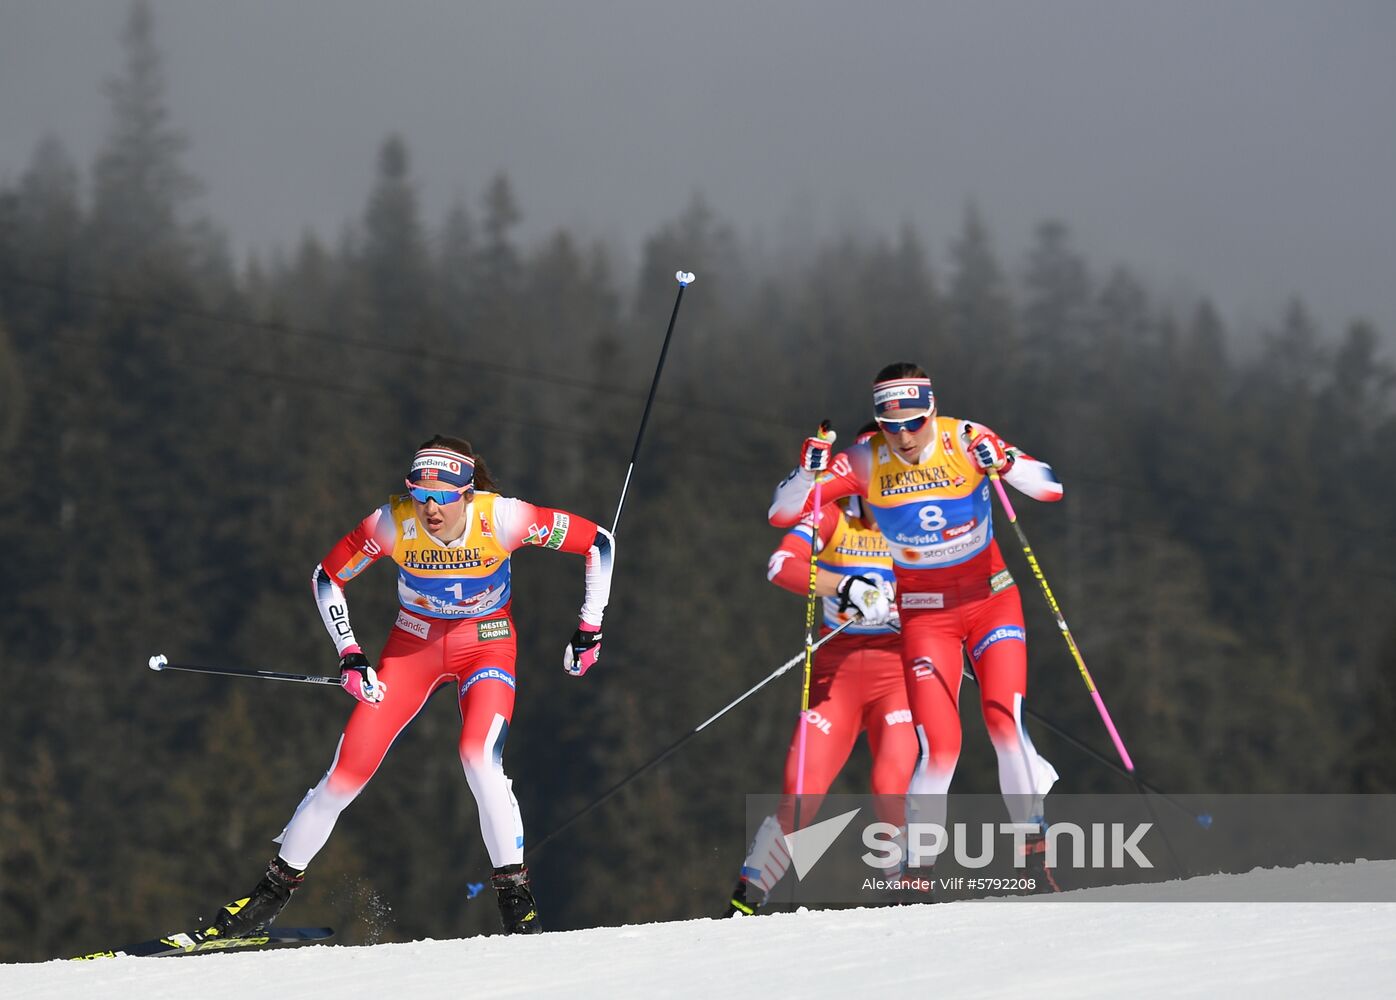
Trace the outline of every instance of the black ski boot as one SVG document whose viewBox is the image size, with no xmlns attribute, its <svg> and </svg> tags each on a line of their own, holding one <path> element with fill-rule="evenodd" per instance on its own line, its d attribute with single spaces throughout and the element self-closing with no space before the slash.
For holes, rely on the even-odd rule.
<svg viewBox="0 0 1396 1000">
<path fill-rule="evenodd" d="M 304 872 L 289 865 L 278 856 L 269 863 L 267 870 L 249 897 L 232 901 L 219 911 L 212 925 L 200 933 L 201 940 L 245 937 L 269 925 L 286 906 L 292 894 L 304 881 Z"/>
<path fill-rule="evenodd" d="M 534 934 L 543 931 L 538 917 L 536 903 L 530 887 L 528 871 L 524 864 L 514 864 L 495 869 L 490 881 L 496 892 L 503 929 L 506 934 Z"/>
<path fill-rule="evenodd" d="M 759 890 L 753 890 L 746 878 L 740 878 L 737 883 L 731 895 L 724 917 L 747 916 L 755 915 L 756 911 L 764 902 L 764 898 L 758 899 Z"/>
<path fill-rule="evenodd" d="M 1023 872 L 1025 878 L 1034 880 L 1035 886 L 1028 891 L 1032 894 L 1047 894 L 1061 892 L 1062 890 L 1047 862 L 1047 842 L 1045 832 L 1026 836 L 1023 858 L 1025 865 Z"/>
</svg>

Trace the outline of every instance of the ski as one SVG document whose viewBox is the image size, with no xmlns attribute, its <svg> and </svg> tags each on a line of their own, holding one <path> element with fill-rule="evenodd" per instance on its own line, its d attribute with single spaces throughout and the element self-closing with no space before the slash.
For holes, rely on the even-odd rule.
<svg viewBox="0 0 1396 1000">
<path fill-rule="evenodd" d="M 121 957 L 152 957 L 212 952 L 241 948 L 300 943 L 323 940 L 333 936 L 334 930 L 328 927 L 270 927 L 246 936 L 237 938 L 200 940 L 188 932 L 173 933 L 165 937 L 145 941 L 115 950 L 102 951 L 74 957 L 72 960 L 90 960 Z"/>
</svg>

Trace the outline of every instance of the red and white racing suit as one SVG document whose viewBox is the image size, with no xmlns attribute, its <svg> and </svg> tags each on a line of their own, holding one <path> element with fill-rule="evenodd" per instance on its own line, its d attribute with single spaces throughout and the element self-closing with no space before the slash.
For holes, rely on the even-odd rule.
<svg viewBox="0 0 1396 1000">
<path fill-rule="evenodd" d="M 809 708 L 797 724 L 785 761 L 782 804 L 774 821 L 768 819 L 754 840 L 742 869 L 742 877 L 767 895 L 789 867 L 789 856 L 782 837 L 795 829 L 795 792 L 802 788 L 800 826 L 814 822 L 820 800 L 845 764 L 860 732 L 867 732 L 872 759 L 871 786 L 881 819 L 899 827 L 904 821 L 904 798 L 916 763 L 918 749 L 905 687 L 898 634 L 890 625 L 864 625 L 853 610 L 840 611 L 838 597 L 823 597 L 823 635 L 851 618 L 855 620 L 817 650 L 812 666 Z M 892 582 L 892 563 L 880 531 L 846 515 L 833 503 L 824 507 L 819 526 L 818 568 L 836 573 Z M 787 533 L 769 560 L 768 578 L 780 587 L 802 595 L 808 593 L 812 518 L 807 517 Z M 800 784 L 799 729 L 805 729 L 804 776 Z"/>
<path fill-rule="evenodd" d="M 416 518 L 410 496 L 396 496 L 340 540 L 314 572 L 313 589 L 324 622 L 340 654 L 358 649 L 341 587 L 384 556 L 397 563 L 400 612 L 379 659 L 376 675 L 387 691 L 379 705 L 359 703 L 352 712 L 328 772 L 305 797 L 280 838 L 282 859 L 304 869 L 327 840 L 339 814 L 361 791 L 378 768 L 391 745 L 441 685 L 455 684 L 462 723 L 458 749 L 465 775 L 477 803 L 483 838 L 495 868 L 522 861 L 524 829 L 502 760 L 515 698 L 516 633 L 510 613 L 511 553 L 525 545 L 586 555 L 585 594 L 580 613 L 582 621 L 599 627 L 608 598 L 614 545 L 608 531 L 577 515 L 478 490 L 466 511 L 467 529 L 460 538 L 447 544 L 431 536 Z"/>
<path fill-rule="evenodd" d="M 902 658 L 908 695 L 922 752 L 910 791 L 938 797 L 918 819 L 944 823 L 944 793 L 948 791 L 962 746 L 958 703 L 965 650 L 979 679 L 982 712 L 997 756 L 1000 785 L 1013 822 L 1039 821 L 1042 799 L 1057 774 L 1034 749 L 1023 725 L 1023 700 L 1026 689 L 1026 636 L 1019 592 L 993 538 L 991 484 L 966 451 L 959 435 L 968 422 L 936 415 L 933 437 L 915 464 L 901 458 L 880 432 L 835 456 L 820 486 L 825 501 L 856 494 L 869 503 L 893 560 L 902 630 Z M 1060 500 L 1063 490 L 1049 466 L 1004 443 L 985 426 L 969 423 L 974 432 L 992 435 L 1012 460 L 1002 479 L 1036 500 Z M 792 525 L 809 511 L 814 475 L 799 469 L 778 486 L 769 515 L 772 525 Z"/>
</svg>

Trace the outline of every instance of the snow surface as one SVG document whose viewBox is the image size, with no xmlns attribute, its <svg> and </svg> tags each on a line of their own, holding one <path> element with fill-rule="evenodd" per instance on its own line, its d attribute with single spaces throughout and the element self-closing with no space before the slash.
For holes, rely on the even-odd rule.
<svg viewBox="0 0 1396 1000">
<path fill-rule="evenodd" d="M 1129 902 L 1130 889 L 1115 888 L 1016 902 L 981 902 L 788 913 L 729 920 L 704 919 L 515 937 L 496 936 L 359 947 L 320 946 L 156 960 L 130 959 L 0 966 L 0 995 L 7 999 L 116 998 L 171 1000 L 274 997 L 301 1000 L 420 1000 L 508 997 L 957 997 L 1105 998 L 1262 997 L 1396 997 L 1396 902 L 1309 903 Z M 1292 898 L 1313 885 L 1369 896 L 1374 885 L 1396 890 L 1396 860 L 1259 871 L 1146 888 L 1154 899 L 1169 891 L 1191 898 L 1208 895 Z"/>
</svg>

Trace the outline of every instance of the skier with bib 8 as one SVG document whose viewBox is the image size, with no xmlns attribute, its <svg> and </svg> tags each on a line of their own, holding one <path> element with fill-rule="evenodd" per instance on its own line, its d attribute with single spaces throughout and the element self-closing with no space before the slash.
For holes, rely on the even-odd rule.
<svg viewBox="0 0 1396 1000">
<path fill-rule="evenodd" d="M 1062 488 L 1050 466 L 1010 445 L 983 424 L 938 414 L 930 378 L 920 366 L 904 362 L 886 366 L 873 380 L 873 406 L 879 432 L 833 456 L 829 444 L 816 437 L 804 442 L 800 466 L 776 488 L 768 519 L 775 526 L 790 526 L 808 515 L 815 478 L 819 474 L 824 502 L 846 496 L 861 496 L 886 539 L 895 574 L 906 688 L 921 753 L 911 784 L 916 821 L 945 824 L 945 800 L 961 750 L 959 696 L 966 651 L 979 681 L 982 714 L 997 757 L 999 783 L 1011 820 L 1037 831 L 1026 836 L 1025 867 L 1049 892 L 1056 884 L 1046 866 L 1043 800 L 1057 773 L 1034 749 L 1023 724 L 1027 674 L 1026 636 L 1020 595 L 993 535 L 990 471 L 1033 499 L 1051 502 L 1062 498 Z"/>
</svg>

